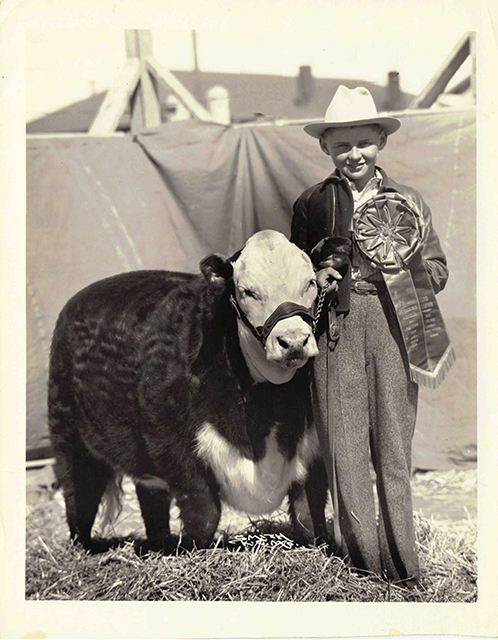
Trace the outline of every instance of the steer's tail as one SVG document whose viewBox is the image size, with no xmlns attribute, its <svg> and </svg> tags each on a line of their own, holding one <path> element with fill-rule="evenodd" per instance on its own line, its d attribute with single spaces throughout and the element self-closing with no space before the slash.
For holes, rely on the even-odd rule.
<svg viewBox="0 0 498 640">
<path fill-rule="evenodd" d="M 114 524 L 121 513 L 123 508 L 123 499 L 124 491 L 122 486 L 123 478 L 122 474 L 116 474 L 108 483 L 103 496 L 101 516 L 101 528 L 103 533 Z"/>
</svg>

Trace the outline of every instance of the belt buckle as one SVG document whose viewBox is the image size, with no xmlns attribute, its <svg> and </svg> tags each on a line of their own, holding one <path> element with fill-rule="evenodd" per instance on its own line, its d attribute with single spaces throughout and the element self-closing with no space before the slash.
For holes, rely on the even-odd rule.
<svg viewBox="0 0 498 640">
<path fill-rule="evenodd" d="M 353 290 L 357 293 L 363 295 L 376 295 L 377 291 L 376 286 L 368 282 L 358 280 L 353 282 Z"/>
</svg>

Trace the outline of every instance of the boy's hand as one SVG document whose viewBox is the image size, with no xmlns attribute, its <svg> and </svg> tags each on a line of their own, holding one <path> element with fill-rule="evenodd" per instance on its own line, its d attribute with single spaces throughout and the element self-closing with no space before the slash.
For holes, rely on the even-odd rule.
<svg viewBox="0 0 498 640">
<path fill-rule="evenodd" d="M 320 269 L 316 274 L 317 278 L 317 282 L 320 289 L 329 286 L 329 291 L 333 292 L 338 290 L 338 283 L 337 281 L 342 279 L 341 274 L 337 270 L 332 267 L 326 265 L 327 261 L 324 261 L 319 265 Z"/>
</svg>

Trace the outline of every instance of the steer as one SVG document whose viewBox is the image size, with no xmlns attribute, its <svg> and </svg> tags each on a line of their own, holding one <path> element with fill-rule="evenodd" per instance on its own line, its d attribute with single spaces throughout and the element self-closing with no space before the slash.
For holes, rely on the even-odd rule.
<svg viewBox="0 0 498 640">
<path fill-rule="evenodd" d="M 318 351 L 312 328 L 312 307 L 318 291 L 311 260 L 280 233 L 268 230 L 256 233 L 231 260 L 214 253 L 201 261 L 201 275 L 156 271 L 137 271 L 114 276 L 89 285 L 68 301 L 58 318 L 52 342 L 49 378 L 49 423 L 71 538 L 92 549 L 91 531 L 101 499 L 124 473 L 134 480 L 148 539 L 157 543 L 170 541 L 169 515 L 171 498 L 175 498 L 183 522 L 182 547 L 208 547 L 218 527 L 222 501 L 246 513 L 265 514 L 277 509 L 288 494 L 291 519 L 301 537 L 326 539 L 325 515 L 326 485 L 311 413 L 309 361 Z"/>
</svg>

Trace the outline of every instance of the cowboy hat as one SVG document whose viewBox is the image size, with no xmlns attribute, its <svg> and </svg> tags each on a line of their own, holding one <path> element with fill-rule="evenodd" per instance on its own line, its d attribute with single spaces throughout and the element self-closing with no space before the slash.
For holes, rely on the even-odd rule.
<svg viewBox="0 0 498 640">
<path fill-rule="evenodd" d="M 341 127 L 377 124 L 391 134 L 398 130 L 401 124 L 398 119 L 387 116 L 383 117 L 379 116 L 372 96 L 367 88 L 361 87 L 350 89 L 340 84 L 325 113 L 324 121 L 320 123 L 312 123 L 305 126 L 303 131 L 316 138 L 320 138 L 326 129 L 333 127 Z"/>
</svg>

